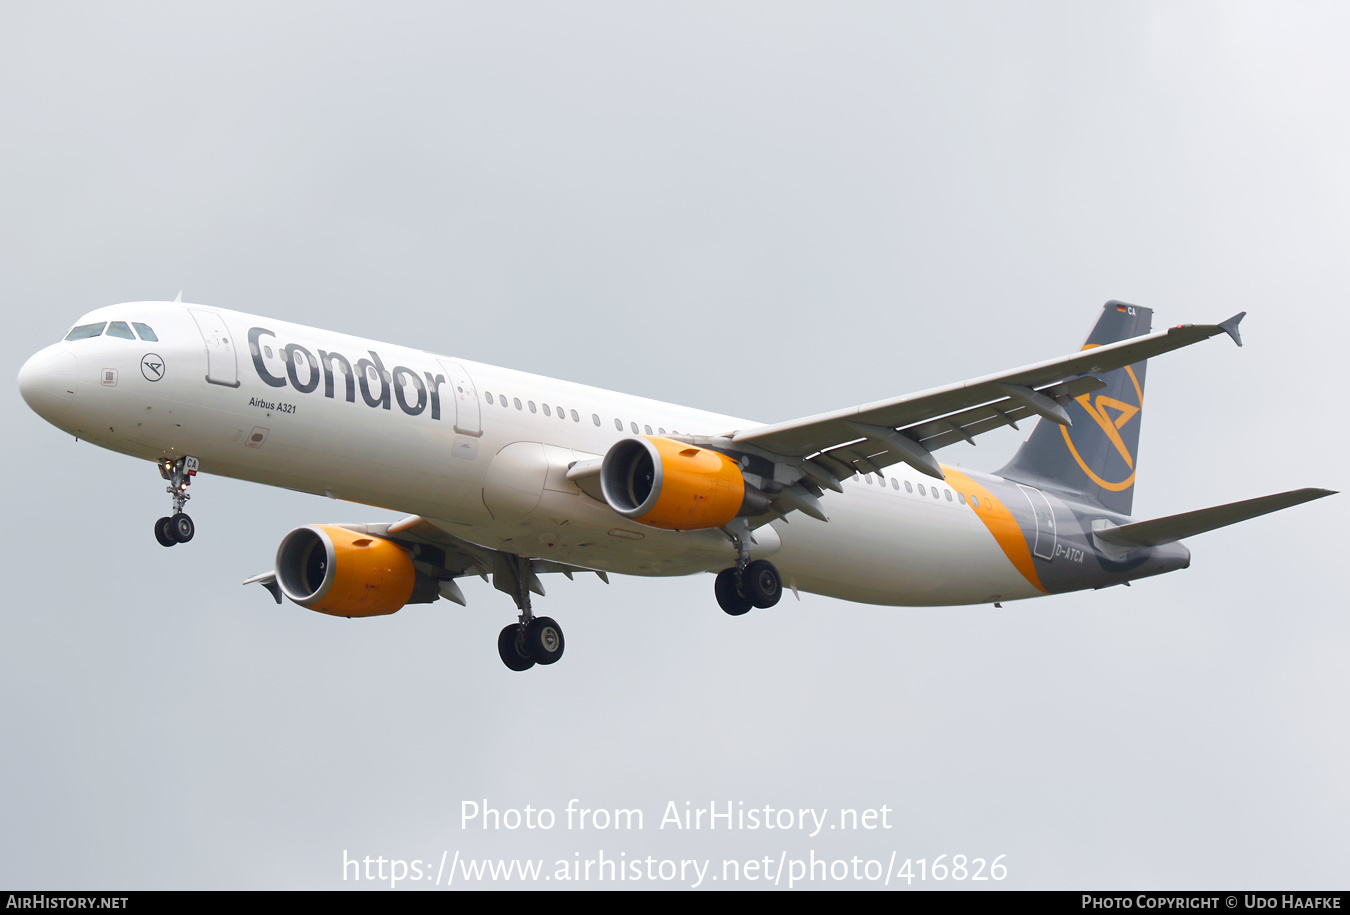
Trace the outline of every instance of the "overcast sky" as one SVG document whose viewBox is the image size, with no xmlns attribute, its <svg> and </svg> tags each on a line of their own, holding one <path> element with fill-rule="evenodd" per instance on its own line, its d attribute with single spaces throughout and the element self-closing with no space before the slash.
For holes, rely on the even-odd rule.
<svg viewBox="0 0 1350 915">
<path fill-rule="evenodd" d="M 1303 486 L 1345 487 L 1344 361 L 1350 237 L 1350 16 L 1342 4 L 1165 3 L 3 3 L 0 11 L 0 351 L 10 374 L 89 309 L 120 301 L 184 298 L 770 422 L 879 399 L 1072 352 L 1108 298 L 1154 307 L 1156 325 L 1218 321 L 1245 309 L 1243 350 L 1217 339 L 1151 363 L 1135 512 L 1146 518 Z M 494 638 L 515 613 L 508 596 L 467 580 L 468 608 L 441 602 L 362 622 L 317 615 L 238 582 L 269 567 L 281 536 L 306 522 L 388 520 L 390 513 L 204 476 L 192 488 L 196 540 L 165 551 L 150 530 L 169 502 L 153 466 L 73 440 L 28 411 L 12 381 L 3 409 L 9 598 L 0 614 L 0 885 L 48 888 L 344 888 L 342 856 L 516 858 L 710 859 L 1003 857 L 1014 888 L 1345 888 L 1350 847 L 1350 648 L 1341 495 L 1192 540 L 1192 568 L 1125 588 L 985 608 L 879 609 L 809 595 L 733 620 L 716 607 L 710 578 L 552 581 L 537 607 L 567 629 L 564 661 L 520 676 L 501 666 Z M 658 829 L 669 802 L 800 809 L 890 808 L 890 829 L 821 833 Z M 590 808 L 643 810 L 642 832 L 460 828 L 463 801 L 564 811 L 571 797 Z M 1018 446 L 1013 431 L 942 452 L 943 461 L 992 471 Z"/>
</svg>

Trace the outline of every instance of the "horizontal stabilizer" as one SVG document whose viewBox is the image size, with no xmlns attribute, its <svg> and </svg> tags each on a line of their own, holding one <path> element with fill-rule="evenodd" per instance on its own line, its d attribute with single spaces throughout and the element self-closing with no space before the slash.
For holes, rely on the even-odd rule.
<svg viewBox="0 0 1350 915">
<path fill-rule="evenodd" d="M 1111 544 L 1130 547 L 1156 547 L 1336 493 L 1332 491 L 1316 488 L 1306 488 L 1121 526 L 1093 531 L 1097 538 Z"/>
</svg>

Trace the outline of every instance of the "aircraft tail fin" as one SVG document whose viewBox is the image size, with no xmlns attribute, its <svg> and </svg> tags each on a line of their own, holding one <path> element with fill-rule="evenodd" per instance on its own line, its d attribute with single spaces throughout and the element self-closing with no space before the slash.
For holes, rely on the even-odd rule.
<svg viewBox="0 0 1350 915">
<path fill-rule="evenodd" d="M 1306 502 L 1334 494 L 1334 491 L 1316 488 L 1306 488 L 1116 527 L 1109 527 L 1094 531 L 1095 538 L 1114 545 L 1128 547 L 1156 547 Z"/>
<path fill-rule="evenodd" d="M 1144 392 L 1146 361 L 1098 375 L 1106 386 L 1064 404 L 1072 424 L 1068 427 L 1040 420 L 1011 461 L 998 472 L 1002 477 L 1042 488 L 1069 493 L 1095 502 L 1107 510 L 1129 515 L 1132 505 Z M 1107 303 L 1082 348 L 1087 349 L 1147 334 L 1151 329 L 1152 309 L 1112 300 Z M 1237 333 L 1235 320 L 1230 335 Z"/>
</svg>

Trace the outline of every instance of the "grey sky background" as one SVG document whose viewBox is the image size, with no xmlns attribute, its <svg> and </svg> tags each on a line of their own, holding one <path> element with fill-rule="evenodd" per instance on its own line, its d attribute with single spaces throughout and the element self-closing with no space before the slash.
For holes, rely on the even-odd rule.
<svg viewBox="0 0 1350 915">
<path fill-rule="evenodd" d="M 1156 325 L 1217 321 L 1246 309 L 1243 350 L 1217 339 L 1150 364 L 1135 514 L 1145 518 L 1307 485 L 1344 489 L 1347 439 L 1342 413 L 1350 194 L 1346 8 L 1332 3 L 301 4 L 7 3 L 0 10 L 0 351 L 10 373 L 94 306 L 173 295 L 769 422 L 902 393 L 1072 352 L 1109 297 L 1154 307 Z M 988 608 L 880 609 L 809 596 L 733 620 L 716 608 L 711 578 L 554 582 L 537 606 L 566 628 L 567 656 L 554 668 L 512 675 L 495 656 L 495 633 L 515 616 L 509 597 L 468 580 L 468 609 L 441 602 L 373 621 L 332 620 L 238 585 L 269 566 L 281 536 L 305 522 L 385 519 L 390 514 L 207 476 L 193 486 L 194 543 L 164 551 L 150 527 L 169 505 L 154 467 L 72 440 L 28 411 L 14 385 L 0 403 L 8 444 L 3 491 L 10 597 L 0 618 L 0 885 L 51 888 L 342 888 L 342 855 L 438 860 L 444 848 L 467 857 L 646 857 L 1005 858 L 1008 888 L 1345 888 L 1350 845 L 1350 695 L 1341 496 L 1194 539 L 1192 569 L 1123 588 Z M 892 830 L 822 835 L 657 829 L 667 801 L 801 808 L 892 807 Z M 642 833 L 459 829 L 461 801 L 562 810 L 572 797 L 591 807 L 643 809 Z M 996 470 L 1020 441 L 1013 432 L 940 455 L 972 469 Z"/>
</svg>

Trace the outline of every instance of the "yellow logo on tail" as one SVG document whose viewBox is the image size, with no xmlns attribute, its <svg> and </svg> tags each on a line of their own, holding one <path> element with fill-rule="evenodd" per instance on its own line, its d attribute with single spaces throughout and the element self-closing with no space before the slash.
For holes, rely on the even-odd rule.
<svg viewBox="0 0 1350 915">
<path fill-rule="evenodd" d="M 1105 395 L 1099 395 L 1094 403 L 1089 395 L 1082 395 L 1075 399 L 1092 418 L 1116 449 L 1130 472 L 1126 478 L 1118 482 L 1108 482 L 1095 473 L 1082 458 L 1073 444 L 1068 427 L 1060 427 L 1071 455 L 1086 475 L 1102 488 L 1114 492 L 1122 491 L 1133 485 L 1135 474 L 1134 458 L 1118 431 L 1137 416 L 1142 410 L 1142 389 L 1131 367 L 1126 365 L 1125 370 L 1132 383 L 1138 401 L 1137 405 L 1129 404 Z M 1107 411 L 1114 411 L 1114 417 Z"/>
</svg>

